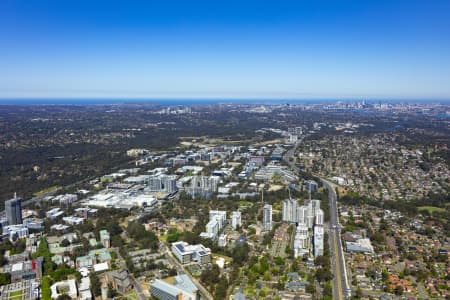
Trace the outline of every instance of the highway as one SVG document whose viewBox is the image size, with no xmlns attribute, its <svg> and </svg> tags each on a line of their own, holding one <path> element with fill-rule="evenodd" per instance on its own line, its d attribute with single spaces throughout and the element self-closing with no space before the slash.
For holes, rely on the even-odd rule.
<svg viewBox="0 0 450 300">
<path fill-rule="evenodd" d="M 329 240 L 331 258 L 331 262 L 333 273 L 333 299 L 339 300 L 351 298 L 351 290 L 348 284 L 348 280 L 340 235 L 340 231 L 338 215 L 337 200 L 337 196 L 333 184 L 325 179 L 319 177 L 324 186 L 328 190 L 329 196 L 328 194 L 330 205 L 330 217 Z M 298 146 L 302 143 L 306 136 L 301 137 L 294 146 L 284 154 L 283 159 L 286 163 L 294 172 L 299 173 L 299 168 L 295 165 L 295 161 L 292 159 Z"/>
<path fill-rule="evenodd" d="M 341 240 L 340 237 L 340 231 L 338 215 L 337 200 L 337 196 L 333 184 L 323 178 L 321 180 L 324 186 L 328 191 L 330 206 L 330 217 L 329 240 L 331 257 L 332 263 L 331 261 L 334 276 L 333 279 L 333 299 L 348 299 L 351 295 L 351 289 L 349 288 L 347 275 Z"/>
</svg>

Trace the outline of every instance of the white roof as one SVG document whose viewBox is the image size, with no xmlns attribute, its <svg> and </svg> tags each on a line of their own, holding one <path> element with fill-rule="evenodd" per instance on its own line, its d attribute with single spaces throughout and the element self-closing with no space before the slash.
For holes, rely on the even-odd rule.
<svg viewBox="0 0 450 300">
<path fill-rule="evenodd" d="M 11 272 L 20 271 L 23 269 L 23 263 L 15 263 L 17 264 L 13 264 L 11 268 Z"/>
<path fill-rule="evenodd" d="M 83 267 L 79 269 L 80 274 L 84 277 L 88 276 L 90 272 L 89 271 L 86 267 Z"/>
<path fill-rule="evenodd" d="M 103 262 L 103 263 L 96 264 L 93 266 L 94 270 L 94 272 L 98 272 L 108 270 L 109 268 L 108 264 L 107 262 Z"/>
</svg>

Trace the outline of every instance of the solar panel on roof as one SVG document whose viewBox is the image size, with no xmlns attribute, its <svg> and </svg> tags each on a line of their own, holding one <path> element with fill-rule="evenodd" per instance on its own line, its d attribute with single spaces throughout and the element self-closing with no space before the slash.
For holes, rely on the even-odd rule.
<svg viewBox="0 0 450 300">
<path fill-rule="evenodd" d="M 175 246 L 182 252 L 184 252 L 184 248 L 182 244 L 176 244 Z"/>
</svg>

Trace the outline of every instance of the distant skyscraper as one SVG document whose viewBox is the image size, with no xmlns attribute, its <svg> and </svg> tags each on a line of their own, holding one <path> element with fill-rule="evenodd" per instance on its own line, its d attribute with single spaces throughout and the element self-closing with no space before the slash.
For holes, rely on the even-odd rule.
<svg viewBox="0 0 450 300">
<path fill-rule="evenodd" d="M 21 202 L 21 198 L 14 197 L 16 198 L 9 200 L 5 202 L 5 207 L 6 215 L 8 222 L 9 225 L 22 224 L 22 217 Z"/>
<path fill-rule="evenodd" d="M 266 204 L 263 208 L 263 230 L 266 231 L 270 231 L 272 228 L 272 205 Z"/>
</svg>

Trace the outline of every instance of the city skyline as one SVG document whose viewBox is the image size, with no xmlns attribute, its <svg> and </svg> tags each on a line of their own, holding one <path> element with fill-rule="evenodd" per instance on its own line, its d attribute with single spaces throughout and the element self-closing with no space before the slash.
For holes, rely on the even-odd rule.
<svg viewBox="0 0 450 300">
<path fill-rule="evenodd" d="M 0 99 L 34 98 L 189 98 L 342 99 L 402 99 L 441 100 L 450 98 L 450 25 L 447 16 L 450 6 L 446 1 L 434 1 L 432 6 L 427 1 L 387 1 L 367 2 L 353 1 L 285 2 L 281 4 L 273 2 L 229 2 L 217 5 L 201 1 L 191 4 L 176 1 L 169 4 L 138 2 L 131 3 L 77 1 L 71 4 L 53 1 L 41 1 L 37 7 L 23 1 L 5 1 L 0 6 Z"/>
</svg>

